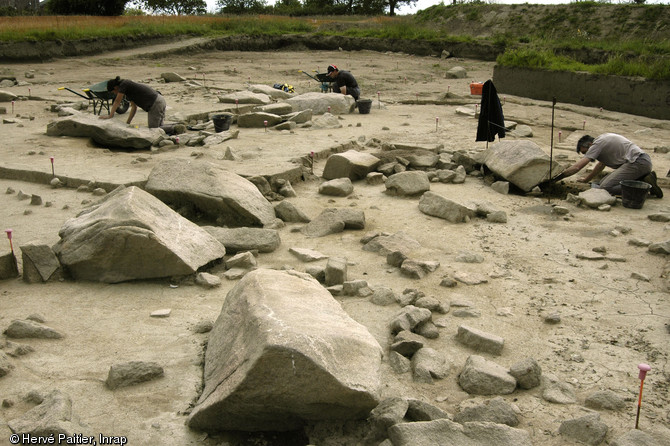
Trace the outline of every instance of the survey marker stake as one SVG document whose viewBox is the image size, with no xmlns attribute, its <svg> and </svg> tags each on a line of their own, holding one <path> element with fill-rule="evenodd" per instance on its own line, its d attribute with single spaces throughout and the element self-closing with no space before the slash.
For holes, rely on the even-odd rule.
<svg viewBox="0 0 670 446">
<path fill-rule="evenodd" d="M 647 372 L 651 370 L 651 367 L 645 363 L 638 364 L 639 371 L 640 387 L 638 403 L 637 412 L 636 418 L 635 429 L 639 429 L 638 424 L 639 426 L 639 419 L 641 406 L 643 387 L 645 377 Z"/>
<path fill-rule="evenodd" d="M 5 230 L 8 240 L 9 240 L 10 248 L 11 253 L 14 254 L 12 242 L 12 229 L 7 229 Z"/>
</svg>

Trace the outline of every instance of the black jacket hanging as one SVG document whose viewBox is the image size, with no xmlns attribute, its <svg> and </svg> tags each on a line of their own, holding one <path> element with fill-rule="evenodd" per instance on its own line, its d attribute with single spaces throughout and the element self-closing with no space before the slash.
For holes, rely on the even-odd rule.
<svg viewBox="0 0 670 446">
<path fill-rule="evenodd" d="M 484 84 L 482 90 L 482 95 L 476 139 L 476 141 L 494 141 L 496 133 L 501 138 L 505 138 L 505 131 L 504 118 L 501 104 L 498 97 L 496 89 L 491 80 L 487 80 Z"/>
</svg>

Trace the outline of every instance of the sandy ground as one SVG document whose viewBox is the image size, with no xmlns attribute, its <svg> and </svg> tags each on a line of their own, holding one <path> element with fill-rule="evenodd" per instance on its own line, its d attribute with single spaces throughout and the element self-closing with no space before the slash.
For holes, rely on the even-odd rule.
<svg viewBox="0 0 670 446">
<path fill-rule="evenodd" d="M 410 374 L 396 375 L 384 362 L 382 396 L 418 397 L 451 413 L 469 396 L 458 387 L 457 377 L 471 350 L 453 340 L 459 325 L 465 324 L 503 337 L 506 345 L 501 356 L 489 358 L 506 367 L 527 356 L 536 359 L 544 370 L 575 386 L 579 404 L 558 406 L 542 399 L 540 388 L 504 396 L 520 408 L 521 428 L 529 431 L 534 445 L 574 445 L 557 434 L 561 421 L 585 415 L 584 398 L 597 390 L 610 389 L 626 399 L 630 407 L 620 412 L 603 411 L 600 418 L 609 425 L 608 442 L 634 427 L 639 384 L 637 364 L 644 362 L 653 367 L 646 380 L 640 427 L 670 445 L 670 373 L 668 369 L 670 305 L 663 275 L 666 259 L 629 244 L 631 238 L 660 242 L 669 239 L 667 224 L 648 220 L 649 214 L 670 210 L 666 199 L 648 199 L 640 211 L 616 205 L 608 212 L 582 209 L 555 198 L 497 194 L 479 178 L 469 177 L 463 185 L 432 183 L 432 191 L 458 201 L 487 200 L 508 213 L 506 225 L 478 220 L 456 225 L 420 213 L 417 199 L 386 196 L 383 187 L 356 182 L 354 195 L 343 199 L 318 195 L 318 178 L 292 184 L 298 195 L 290 200 L 312 218 L 328 207 L 357 207 L 365 212 L 367 229 L 308 240 L 288 224 L 280 233 L 282 244 L 276 252 L 258 256 L 259 267 L 306 269 L 288 250 L 292 247 L 311 248 L 330 256 L 345 257 L 349 263 L 349 279 L 366 279 L 371 287 L 414 288 L 446 301 L 470 300 L 483 316 L 464 320 L 447 313 L 440 337 L 426 344 L 445 353 L 454 362 L 450 376 L 432 385 L 413 383 Z M 126 182 L 144 178 L 156 163 L 172 157 L 188 158 L 197 155 L 241 173 L 272 173 L 296 158 L 356 139 L 439 144 L 449 149 L 484 149 L 486 142 L 474 142 L 477 120 L 454 112 L 460 103 L 478 104 L 479 98 L 469 96 L 468 83 L 490 79 L 494 65 L 476 61 L 366 52 L 345 52 L 192 53 L 186 56 L 156 56 L 161 47 L 44 63 L 8 65 L 9 70 L 28 84 L 4 89 L 32 99 L 9 104 L 0 133 L 0 166 L 14 170 L 51 172 L 50 156 L 54 157 L 55 174 L 92 181 Z M 86 433 L 127 436 L 130 445 L 214 445 L 230 443 L 186 428 L 186 412 L 200 389 L 202 347 L 208 336 L 192 331 L 196 323 L 216 320 L 227 292 L 236 282 L 224 280 L 220 288 L 208 290 L 185 283 L 173 288 L 167 280 L 117 284 L 66 282 L 30 286 L 19 279 L 0 282 L 0 328 L 36 313 L 67 336 L 61 340 L 19 340 L 36 351 L 10 361 L 15 368 L 0 380 L 0 394 L 7 403 L 0 408 L 0 444 L 8 444 L 8 422 L 33 407 L 23 399 L 30 390 L 45 393 L 57 388 L 69 395 Z M 246 88 L 246 84 L 291 83 L 298 93 L 318 90 L 318 84 L 298 70 L 324 70 L 330 62 L 351 71 L 359 78 L 364 97 L 381 100 L 368 115 L 341 115 L 342 128 L 326 130 L 298 129 L 289 133 L 240 128 L 239 137 L 212 148 L 178 148 L 163 152 L 107 150 L 84 139 L 47 137 L 45 125 L 57 115 L 49 110 L 51 104 L 78 99 L 60 87 L 80 89 L 117 75 L 151 84 L 167 96 L 169 116 L 220 110 L 217 94 Z M 657 172 L 663 177 L 670 166 L 669 156 L 653 148 L 669 144 L 669 122 L 558 103 L 555 110 L 554 155 L 563 162 L 575 160 L 574 143 L 585 131 L 595 136 L 608 130 L 626 135 L 651 154 Z M 12 228 L 14 248 L 33 240 L 54 244 L 62 224 L 96 198 L 89 193 L 22 181 L 18 179 L 0 179 L 0 189 L 39 195 L 52 206 L 33 206 L 13 193 L 1 194 L 0 228 Z M 386 264 L 384 257 L 361 250 L 360 238 L 368 231 L 394 232 L 403 230 L 423 245 L 414 258 L 439 261 L 440 269 L 420 280 L 408 279 Z M 531 140 L 550 152 L 551 103 L 501 95 L 507 120 L 531 125 L 534 135 Z M 166 369 L 162 379 L 112 392 L 103 385 L 111 364 L 132 360 L 156 361 Z M 366 326 L 385 348 L 388 344 L 386 324 L 399 307 L 379 307 L 362 298 L 337 297 L 350 316 Z M 441 277 L 460 272 L 487 275 L 487 284 L 440 287 Z M 576 255 L 598 247 L 624 258 L 625 262 L 579 260 Z M 159 83 L 160 73 L 174 71 L 205 86 Z M 481 264 L 458 263 L 454 260 L 463 250 L 485 256 Z M 444 72 L 455 65 L 468 69 L 468 79 L 444 79 Z M 565 219 L 549 212 L 556 203 L 570 208 Z M 170 318 L 150 318 L 151 311 L 170 308 Z M 560 313 L 560 325 L 545 324 L 545 316 Z M 228 146 L 241 161 L 223 161 Z M 146 125 L 146 114 L 139 111 L 134 123 Z M 314 170 L 318 177 L 326 161 L 318 158 Z M 449 92 L 453 104 L 436 105 Z M 0 243 L 0 253 L 9 253 L 9 242 Z M 650 279 L 631 278 L 633 272 Z"/>
</svg>

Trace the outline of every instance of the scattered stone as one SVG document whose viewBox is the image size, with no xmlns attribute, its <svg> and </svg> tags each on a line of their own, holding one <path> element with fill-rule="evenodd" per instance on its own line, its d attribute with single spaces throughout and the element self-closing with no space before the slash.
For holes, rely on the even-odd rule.
<svg viewBox="0 0 670 446">
<path fill-rule="evenodd" d="M 444 379 L 449 375 L 451 364 L 443 354 L 429 347 L 423 347 L 414 354 L 411 359 L 411 364 L 414 382 L 433 383 L 433 379 Z"/>
<path fill-rule="evenodd" d="M 395 351 L 391 350 L 387 356 L 389 363 L 394 372 L 398 374 L 402 374 L 411 371 L 411 363 L 410 359 L 399 353 Z"/>
<path fill-rule="evenodd" d="M 557 313 L 553 313 L 548 315 L 544 318 L 545 323 L 552 324 L 558 324 L 562 321 L 561 320 L 560 314 Z"/>
<path fill-rule="evenodd" d="M 347 279 L 347 266 L 346 259 L 340 258 L 334 258 L 329 258 L 325 268 L 325 286 L 339 285 L 343 284 Z"/>
<path fill-rule="evenodd" d="M 275 215 L 283 221 L 289 223 L 306 223 L 310 222 L 310 218 L 300 210 L 293 204 L 286 200 L 283 200 L 274 206 Z"/>
<path fill-rule="evenodd" d="M 430 182 L 427 173 L 424 171 L 407 171 L 390 175 L 385 182 L 386 193 L 397 196 L 413 196 L 418 195 L 430 190 Z"/>
<path fill-rule="evenodd" d="M 607 410 L 618 411 L 624 409 L 627 405 L 626 401 L 611 390 L 603 390 L 592 393 L 585 398 L 585 406 L 597 410 Z"/>
<path fill-rule="evenodd" d="M 467 285 L 477 285 L 485 283 L 488 283 L 488 278 L 482 275 L 474 273 L 461 272 L 457 272 L 454 274 L 454 278 L 458 281 Z"/>
<path fill-rule="evenodd" d="M 425 346 L 425 338 L 408 330 L 401 330 L 394 338 L 389 348 L 394 351 L 408 358 L 410 358 L 419 350 Z"/>
<path fill-rule="evenodd" d="M 516 379 L 503 367 L 496 363 L 476 355 L 471 355 L 468 358 L 462 372 L 460 373 L 458 381 L 462 389 L 470 394 L 485 395 L 508 394 L 513 392 L 517 385 Z"/>
<path fill-rule="evenodd" d="M 334 154 L 328 157 L 322 175 L 324 179 L 329 180 L 340 178 L 347 178 L 354 181 L 366 178 L 371 172 L 372 174 L 381 160 L 375 156 L 354 150 L 349 150 L 345 152 Z"/>
<path fill-rule="evenodd" d="M 251 252 L 247 251 L 238 253 L 225 261 L 225 267 L 228 269 L 233 269 L 237 268 L 242 269 L 252 269 L 257 266 L 257 262 L 255 256 Z"/>
<path fill-rule="evenodd" d="M 509 193 L 509 184 L 511 184 L 507 181 L 497 181 L 491 184 L 491 188 L 497 192 L 504 195 L 508 195 Z"/>
<path fill-rule="evenodd" d="M 467 77 L 467 71 L 464 67 L 457 66 L 448 70 L 445 74 L 445 78 L 450 79 L 463 79 Z"/>
<path fill-rule="evenodd" d="M 648 246 L 648 252 L 655 254 L 669 255 L 670 253 L 670 240 L 659 243 L 653 243 Z"/>
<path fill-rule="evenodd" d="M 170 316 L 171 314 L 171 309 L 159 309 L 161 310 L 156 310 L 150 313 L 150 317 L 161 318 L 166 318 Z"/>
<path fill-rule="evenodd" d="M 486 422 L 468 422 L 463 425 L 447 419 L 439 419 L 434 421 L 407 423 L 398 423 L 388 429 L 389 438 L 394 446 L 450 445 L 469 446 L 486 446 L 499 445 L 532 446 L 530 435 L 526 430 L 514 428 L 505 425 Z M 440 443 L 435 443 L 438 438 Z"/>
<path fill-rule="evenodd" d="M 495 397 L 495 398 L 483 401 L 476 399 L 465 400 L 459 406 L 459 412 L 454 415 L 453 421 L 463 424 L 467 422 L 477 421 L 488 422 L 507 425 L 513 427 L 517 426 L 519 422 L 517 415 L 518 408 L 515 407 L 507 402 L 501 397 Z"/>
<path fill-rule="evenodd" d="M 649 434 L 641 430 L 637 429 L 633 429 L 618 437 L 611 442 L 610 441 L 610 446 L 659 446 L 659 441 L 655 438 Z"/>
<path fill-rule="evenodd" d="M 118 388 L 130 386 L 155 379 L 163 376 L 164 372 L 163 367 L 154 362 L 142 361 L 130 361 L 130 362 L 115 364 L 110 367 L 105 384 L 110 390 L 114 390 Z"/>
<path fill-rule="evenodd" d="M 202 229 L 204 229 L 224 246 L 226 253 L 231 254 L 247 251 L 256 251 L 263 253 L 274 252 L 281 244 L 279 233 L 276 229 L 264 228 L 251 228 L 247 227 L 235 228 L 228 228 L 209 226 L 203 226 Z"/>
<path fill-rule="evenodd" d="M 659 222 L 669 222 L 670 220 L 670 213 L 664 212 L 660 213 L 649 214 L 648 216 L 647 216 L 649 220 Z"/>
<path fill-rule="evenodd" d="M 532 358 L 526 358 L 512 365 L 509 372 L 517 381 L 519 387 L 527 390 L 539 386 L 541 382 L 542 371 L 540 365 Z"/>
<path fill-rule="evenodd" d="M 219 287 L 221 284 L 221 279 L 217 276 L 209 273 L 203 272 L 199 272 L 196 276 L 195 281 L 196 285 L 202 286 L 202 287 L 211 289 L 212 288 Z"/>
<path fill-rule="evenodd" d="M 423 322 L 431 319 L 432 315 L 430 310 L 423 308 L 419 308 L 412 305 L 407 305 L 401 309 L 401 311 L 391 320 L 389 325 L 391 333 L 394 335 L 404 330 L 411 331 L 418 325 Z"/>
<path fill-rule="evenodd" d="M 381 287 L 373 289 L 373 293 L 370 298 L 370 302 L 376 305 L 383 306 L 394 304 L 398 302 L 398 298 L 393 290 L 389 288 Z"/>
<path fill-rule="evenodd" d="M 608 430 L 608 426 L 604 423 L 600 421 L 600 413 L 592 413 L 575 419 L 567 420 L 561 423 L 558 431 L 561 435 L 586 444 L 595 446 L 600 444 L 604 440 Z"/>
<path fill-rule="evenodd" d="M 207 333 L 211 331 L 213 327 L 213 325 L 212 321 L 206 320 L 208 321 L 200 321 L 194 325 L 192 329 L 194 333 L 202 334 Z"/>
<path fill-rule="evenodd" d="M 10 338 L 28 338 L 51 339 L 59 339 L 63 338 L 63 334 L 49 327 L 37 322 L 29 320 L 13 320 L 7 329 L 5 329 L 3 333 Z"/>
<path fill-rule="evenodd" d="M 342 197 L 349 196 L 354 190 L 352 182 L 349 178 L 338 178 L 325 182 L 320 185 L 318 190 L 320 194 L 331 196 L 335 196 Z"/>
<path fill-rule="evenodd" d="M 439 266 L 439 262 L 435 261 L 422 261 L 411 259 L 407 259 L 402 262 L 401 268 L 401 273 L 406 276 L 415 279 L 420 279 L 424 277 L 427 273 L 434 272 Z"/>
<path fill-rule="evenodd" d="M 406 398 L 395 397 L 382 400 L 370 413 L 368 417 L 368 421 L 371 431 L 368 436 L 368 440 L 377 439 L 382 439 L 386 437 L 388 428 L 398 423 L 402 423 L 409 406 L 409 403 Z"/>
<path fill-rule="evenodd" d="M 639 281 L 649 282 L 650 280 L 650 278 L 646 275 L 642 273 L 636 272 L 632 272 L 630 277 L 635 280 L 641 280 Z"/>
<path fill-rule="evenodd" d="M 62 276 L 61 268 L 58 259 L 50 246 L 39 244 L 34 242 L 19 246 L 22 252 L 23 270 L 23 280 L 27 283 L 36 283 L 47 282 L 51 280 L 59 280 Z"/>
<path fill-rule="evenodd" d="M 547 401 L 558 404 L 575 404 L 577 401 L 574 389 L 572 385 L 559 381 L 554 375 L 544 375 L 543 379 L 544 387 L 542 395 L 542 398 Z"/>
<path fill-rule="evenodd" d="M 65 434 L 68 438 L 82 431 L 84 428 L 78 421 L 72 410 L 72 401 L 70 397 L 59 390 L 53 390 L 36 406 L 26 412 L 19 417 L 8 422 L 8 426 L 12 432 L 19 435 L 28 434 L 36 437 L 53 435 L 56 434 Z"/>
<path fill-rule="evenodd" d="M 472 307 L 466 307 L 464 308 L 459 308 L 453 311 L 452 313 L 454 317 L 465 318 L 477 318 L 481 317 L 481 312 L 479 309 Z"/>
<path fill-rule="evenodd" d="M 460 325 L 457 331 L 456 340 L 469 347 L 477 351 L 489 353 L 495 355 L 500 355 L 504 345 L 504 340 L 502 337 L 463 325 Z"/>
</svg>

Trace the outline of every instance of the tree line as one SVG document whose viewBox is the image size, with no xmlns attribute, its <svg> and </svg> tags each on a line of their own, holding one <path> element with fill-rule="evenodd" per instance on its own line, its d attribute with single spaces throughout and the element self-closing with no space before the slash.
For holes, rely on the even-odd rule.
<svg viewBox="0 0 670 446">
<path fill-rule="evenodd" d="M 415 5 L 418 0 L 278 0 L 273 4 L 269 4 L 267 0 L 217 0 L 217 14 L 264 14 L 294 16 L 325 15 L 381 15 L 388 14 L 393 16 L 401 5 Z M 202 15 L 207 14 L 207 5 L 205 0 L 49 0 L 41 3 L 39 9 L 26 9 L 20 10 L 15 7 L 0 7 L 0 15 L 21 15 L 34 14 L 67 15 L 116 16 L 128 14 Z M 460 0 L 459 2 L 471 2 L 474 0 Z"/>
</svg>

